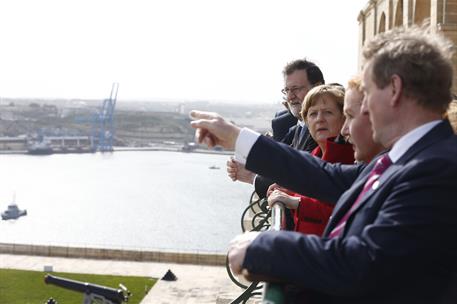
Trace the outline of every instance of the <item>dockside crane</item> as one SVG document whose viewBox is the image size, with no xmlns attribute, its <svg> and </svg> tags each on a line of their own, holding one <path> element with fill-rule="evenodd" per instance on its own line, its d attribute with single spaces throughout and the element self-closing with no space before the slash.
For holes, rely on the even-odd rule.
<svg viewBox="0 0 457 304">
<path fill-rule="evenodd" d="M 78 117 L 77 116 L 76 121 L 82 123 L 87 122 L 92 125 L 91 137 L 92 149 L 93 151 L 108 152 L 113 152 L 113 144 L 115 133 L 114 118 L 114 114 L 118 91 L 119 85 L 118 83 L 113 83 L 110 96 L 108 99 L 104 99 L 102 106 L 96 113 L 90 116 L 90 118 Z"/>
<path fill-rule="evenodd" d="M 113 151 L 113 143 L 115 132 L 114 123 L 114 119 L 113 119 L 117 96 L 119 84 L 117 83 L 113 83 L 111 91 L 110 98 L 103 101 L 102 107 L 100 111 L 97 115 L 95 120 L 98 122 L 98 139 L 97 150 L 102 152 L 106 152 Z"/>
</svg>

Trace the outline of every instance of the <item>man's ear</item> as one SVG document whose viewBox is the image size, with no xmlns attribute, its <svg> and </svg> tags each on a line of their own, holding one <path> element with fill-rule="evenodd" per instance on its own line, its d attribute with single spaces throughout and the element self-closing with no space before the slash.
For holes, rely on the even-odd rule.
<svg viewBox="0 0 457 304">
<path fill-rule="evenodd" d="M 395 107 L 399 104 L 403 91 L 403 82 L 402 78 L 398 75 L 394 73 L 391 77 L 391 87 L 392 91 L 391 100 L 391 105 Z"/>
</svg>

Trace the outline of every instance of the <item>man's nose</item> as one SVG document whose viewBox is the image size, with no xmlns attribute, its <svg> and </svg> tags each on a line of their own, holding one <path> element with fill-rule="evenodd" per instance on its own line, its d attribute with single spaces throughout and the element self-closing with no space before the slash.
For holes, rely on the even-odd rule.
<svg viewBox="0 0 457 304">
<path fill-rule="evenodd" d="M 346 119 L 344 123 L 340 132 L 346 139 L 346 141 L 349 136 L 349 131 L 348 120 Z"/>
<path fill-rule="evenodd" d="M 293 92 L 289 91 L 286 96 L 286 100 L 289 101 L 291 101 L 295 99 L 296 97 L 296 96 Z"/>
<path fill-rule="evenodd" d="M 368 113 L 367 100 L 366 94 L 365 94 L 362 100 L 361 108 L 360 109 L 360 113 L 362 114 L 366 114 Z"/>
</svg>

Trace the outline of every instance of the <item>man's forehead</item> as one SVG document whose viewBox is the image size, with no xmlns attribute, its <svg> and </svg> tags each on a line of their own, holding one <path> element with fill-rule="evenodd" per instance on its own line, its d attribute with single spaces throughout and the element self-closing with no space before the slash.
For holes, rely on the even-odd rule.
<svg viewBox="0 0 457 304">
<path fill-rule="evenodd" d="M 363 65 L 362 72 L 361 82 L 362 86 L 366 86 L 366 83 L 370 76 L 372 71 L 372 65 L 370 60 Z"/>
<path fill-rule="evenodd" d="M 300 83 L 300 85 L 305 84 L 309 81 L 308 80 L 306 70 L 295 70 L 295 71 L 288 75 L 286 75 L 285 80 L 286 83 Z"/>
<path fill-rule="evenodd" d="M 345 113 L 354 114 L 358 112 L 361 104 L 361 102 L 359 98 L 360 94 L 354 94 L 359 91 L 356 90 L 351 88 L 346 91 L 346 94 L 343 107 L 343 110 Z"/>
<path fill-rule="evenodd" d="M 352 113 L 354 109 L 355 105 L 355 103 L 350 100 L 345 99 L 343 107 L 343 112 L 346 113 Z"/>
</svg>

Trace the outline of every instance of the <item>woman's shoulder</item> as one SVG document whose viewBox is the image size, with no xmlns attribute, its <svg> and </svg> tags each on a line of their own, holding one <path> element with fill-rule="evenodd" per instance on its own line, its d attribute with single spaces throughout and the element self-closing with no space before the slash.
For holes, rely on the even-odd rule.
<svg viewBox="0 0 457 304">
<path fill-rule="evenodd" d="M 337 142 L 330 138 L 327 142 L 325 154 L 323 155 L 322 159 L 328 162 L 332 163 L 336 163 L 353 164 L 354 162 L 354 152 L 352 144 L 345 142 Z"/>
</svg>

